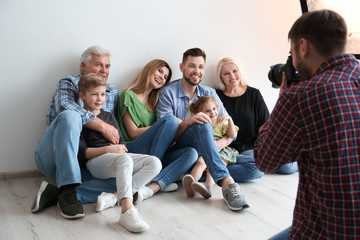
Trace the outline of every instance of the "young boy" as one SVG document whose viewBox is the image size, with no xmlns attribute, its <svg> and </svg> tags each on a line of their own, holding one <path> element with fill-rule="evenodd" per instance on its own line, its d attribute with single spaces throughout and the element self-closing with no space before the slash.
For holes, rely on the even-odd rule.
<svg viewBox="0 0 360 240">
<path fill-rule="evenodd" d="M 83 128 L 81 135 L 79 151 L 79 161 L 81 165 L 86 167 L 94 177 L 101 179 L 116 177 L 117 191 L 117 199 L 120 203 L 121 207 L 121 211 L 119 223 L 125 228 L 131 232 L 141 232 L 149 229 L 149 225 L 144 221 L 133 204 L 133 196 L 142 187 L 157 175 L 161 169 L 161 163 L 158 158 L 150 155 L 127 153 L 125 141 L 119 129 L 115 116 L 111 113 L 101 110 L 105 100 L 106 82 L 100 77 L 95 74 L 89 74 L 80 78 L 79 85 L 79 97 L 84 103 L 84 108 L 94 114 L 105 122 L 114 126 L 118 129 L 120 136 L 119 144 L 114 145 L 104 138 L 101 133 L 87 128 Z M 114 206 L 117 200 L 114 200 L 112 206 Z M 112 198 L 114 194 L 110 194 Z M 100 197 L 105 194 L 104 192 Z"/>
</svg>

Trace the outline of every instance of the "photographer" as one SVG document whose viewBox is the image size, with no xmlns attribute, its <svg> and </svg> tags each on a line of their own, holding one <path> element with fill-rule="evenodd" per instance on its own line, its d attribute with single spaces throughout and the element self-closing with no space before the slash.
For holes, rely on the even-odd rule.
<svg viewBox="0 0 360 240">
<path fill-rule="evenodd" d="M 360 175 L 360 68 L 359 63 L 352 54 L 344 54 L 347 34 L 346 24 L 341 16 L 331 10 L 323 10 L 305 13 L 294 23 L 288 35 L 291 45 L 292 63 L 304 80 L 288 88 L 286 74 L 283 74 L 281 93 L 276 105 L 268 121 L 261 127 L 258 138 L 255 143 L 255 162 L 260 170 L 267 172 L 275 171 L 284 164 L 297 161 L 299 169 L 299 183 L 296 203 L 294 211 L 292 226 L 271 239 L 360 239 Z"/>
</svg>

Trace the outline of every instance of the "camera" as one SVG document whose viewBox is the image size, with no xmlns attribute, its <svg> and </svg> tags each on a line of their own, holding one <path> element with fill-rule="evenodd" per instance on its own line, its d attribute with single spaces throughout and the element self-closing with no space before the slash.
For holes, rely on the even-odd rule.
<svg viewBox="0 0 360 240">
<path fill-rule="evenodd" d="M 273 89 L 274 88 L 279 88 L 282 82 L 282 72 L 285 72 L 287 77 L 287 82 L 288 86 L 290 86 L 294 83 L 298 83 L 302 79 L 298 72 L 294 67 L 292 63 L 292 57 L 293 56 L 289 55 L 286 63 L 284 64 L 278 64 L 270 66 L 270 70 L 268 74 L 268 77 L 272 84 Z"/>
</svg>

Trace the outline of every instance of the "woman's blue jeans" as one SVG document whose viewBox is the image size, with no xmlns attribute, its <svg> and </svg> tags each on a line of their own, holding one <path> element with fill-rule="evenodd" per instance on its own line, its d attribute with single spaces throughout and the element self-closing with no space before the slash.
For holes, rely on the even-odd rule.
<svg viewBox="0 0 360 240">
<path fill-rule="evenodd" d="M 241 152 L 237 157 L 237 162 L 236 164 L 228 165 L 229 172 L 236 182 L 242 182 L 256 179 L 262 177 L 264 173 L 259 170 L 255 164 L 254 159 L 254 151 L 255 150 L 252 149 Z M 297 171 L 298 171 L 297 162 L 293 162 L 295 163 L 289 163 L 284 165 L 279 169 L 275 173 L 282 174 L 291 174 Z"/>
<path fill-rule="evenodd" d="M 246 150 L 237 155 L 236 160 L 236 164 L 232 164 L 227 166 L 228 169 L 235 182 L 244 182 L 260 178 L 262 177 L 264 173 L 259 170 L 255 164 L 253 154 L 253 150 Z"/>
</svg>

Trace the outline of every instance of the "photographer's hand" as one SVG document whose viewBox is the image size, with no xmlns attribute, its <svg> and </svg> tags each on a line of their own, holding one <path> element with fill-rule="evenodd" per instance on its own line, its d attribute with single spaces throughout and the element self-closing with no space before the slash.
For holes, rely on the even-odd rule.
<svg viewBox="0 0 360 240">
<path fill-rule="evenodd" d="M 282 82 L 280 87 L 279 96 L 280 97 L 282 93 L 286 92 L 288 89 L 287 81 L 287 77 L 285 72 L 282 72 Z"/>
</svg>

